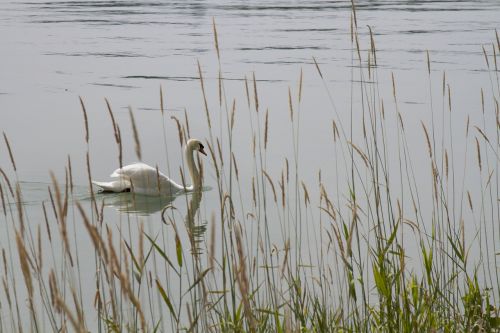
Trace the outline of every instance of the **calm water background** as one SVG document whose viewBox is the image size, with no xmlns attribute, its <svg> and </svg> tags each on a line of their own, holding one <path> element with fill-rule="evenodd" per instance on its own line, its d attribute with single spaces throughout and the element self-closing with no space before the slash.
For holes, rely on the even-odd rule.
<svg viewBox="0 0 500 333">
<path fill-rule="evenodd" d="M 118 166 L 117 151 L 104 99 L 109 98 L 124 138 L 124 163 L 136 161 L 128 114 L 129 105 L 134 110 L 143 149 L 143 161 L 167 171 L 175 179 L 179 179 L 180 151 L 175 124 L 169 116 L 183 117 L 185 109 L 189 117 L 192 136 L 205 139 L 208 133 L 197 67 L 198 60 L 204 73 L 212 119 L 217 119 L 220 110 L 217 87 L 218 65 L 212 33 L 212 18 L 216 19 L 220 42 L 223 74 L 226 79 L 226 94 L 229 101 L 237 100 L 235 153 L 247 186 L 252 173 L 251 141 L 243 78 L 256 75 L 262 110 L 270 109 L 270 132 L 267 168 L 272 176 L 278 177 L 284 158 L 292 156 L 291 135 L 288 119 L 288 86 L 295 95 L 300 71 L 304 72 L 304 93 L 301 108 L 301 178 L 314 188 L 320 168 L 325 183 L 334 191 L 337 175 L 333 172 L 334 158 L 330 149 L 332 108 L 312 61 L 314 55 L 322 68 L 342 121 L 347 124 L 350 116 L 352 55 L 350 36 L 350 1 L 104 1 L 3 1 L 0 5 L 0 127 L 9 137 L 17 163 L 19 179 L 26 182 L 27 217 L 34 223 L 41 217 L 40 201 L 48 199 L 43 189 L 50 183 L 49 169 L 62 179 L 68 154 L 72 158 L 74 183 L 80 185 L 78 195 L 84 198 L 87 192 L 83 117 L 77 96 L 82 96 L 86 103 L 90 130 L 90 150 L 93 178 L 104 180 Z M 391 73 L 395 74 L 401 111 L 409 128 L 407 132 L 410 146 L 414 148 L 417 178 L 429 179 L 426 168 L 419 168 L 419 158 L 427 153 L 419 120 L 429 121 L 429 95 L 425 51 L 431 54 L 433 87 L 439 87 L 444 70 L 452 90 L 455 118 L 453 126 L 463 139 L 467 114 L 473 124 L 480 124 L 480 89 L 490 92 L 491 86 L 482 51 L 483 45 L 490 54 L 496 31 L 499 27 L 500 2 L 495 0 L 478 1 L 358 1 L 358 17 L 362 48 L 366 55 L 369 42 L 367 24 L 373 29 L 378 52 L 379 87 L 384 98 L 390 101 L 392 97 Z M 205 193 L 200 207 L 205 220 L 218 202 L 218 194 L 213 190 Z M 169 164 L 166 158 L 159 104 L 159 85 L 165 91 L 165 124 L 169 153 Z M 113 208 L 106 208 L 106 215 L 110 224 L 122 225 L 123 216 Z M 158 214 L 142 217 L 151 233 L 159 227 Z M 3 144 L 0 149 L 0 166 L 12 175 L 6 150 Z M 206 185 L 215 187 L 215 172 L 206 165 Z M 80 242 L 89 246 L 87 234 L 82 230 Z M 462 141 L 456 141 L 457 155 L 464 150 Z M 186 200 L 176 200 L 175 205 L 185 210 Z M 243 193 L 245 201 L 250 199 L 251 192 L 248 186 Z M 93 269 L 93 262 L 82 261 L 81 266 Z M 435 99 L 440 100 L 440 88 L 435 88 Z M 360 99 L 354 94 L 353 106 L 359 105 Z M 277 226 L 273 231 L 278 242 L 280 233 Z M 474 191 L 474 178 L 470 178 L 470 187 Z M 424 191 L 431 184 L 421 183 Z M 486 105 L 491 111 L 491 97 Z"/>
<path fill-rule="evenodd" d="M 320 62 L 342 116 L 347 115 L 350 92 L 351 49 L 349 32 L 350 4 L 346 1 L 279 2 L 219 2 L 91 1 L 13 2 L 6 1 L 1 3 L 1 33 L 0 124 L 12 142 L 21 178 L 32 181 L 47 181 L 47 170 L 61 171 L 68 153 L 77 161 L 84 158 L 83 124 L 77 96 L 82 96 L 88 105 L 91 137 L 91 150 L 96 178 L 107 177 L 117 164 L 111 128 L 103 98 L 108 97 L 124 130 L 129 133 L 127 106 L 135 109 L 144 150 L 144 161 L 162 166 L 165 162 L 159 120 L 159 85 L 163 85 L 169 114 L 180 116 L 185 108 L 191 119 L 193 136 L 207 138 L 207 132 L 196 62 L 200 60 L 207 79 L 209 101 L 214 118 L 219 109 L 216 82 L 218 68 L 213 44 L 212 17 L 216 17 L 220 38 L 224 77 L 239 80 L 255 71 L 259 84 L 262 108 L 269 107 L 272 117 L 287 111 L 287 86 L 295 88 L 300 69 L 304 70 L 305 84 L 303 142 L 304 161 L 319 154 L 324 141 L 308 131 L 333 117 L 311 60 L 313 55 Z M 426 78 L 425 49 L 430 51 L 438 87 L 441 71 L 446 71 L 454 93 L 455 103 L 463 115 L 479 108 L 479 89 L 489 83 L 481 47 L 493 43 L 500 5 L 497 1 L 360 1 L 358 5 L 362 49 L 368 48 L 364 26 L 370 25 L 374 31 L 379 55 L 381 90 L 390 93 L 390 73 L 395 72 L 403 113 L 421 115 L 428 109 L 428 91 Z M 241 121 L 247 115 L 242 81 L 228 81 L 228 99 L 236 98 Z M 177 143 L 174 122 L 167 122 L 167 141 Z M 278 121 L 271 123 L 274 135 L 288 129 Z M 275 135 L 269 140 L 273 148 L 288 146 Z M 132 146 L 125 148 L 125 162 L 135 159 Z M 78 182 L 85 183 L 84 172 L 74 172 Z M 1 154 L 1 165 L 6 165 L 6 154 Z M 304 170 L 318 169 L 303 163 Z M 178 156 L 172 147 L 172 157 Z"/>
</svg>

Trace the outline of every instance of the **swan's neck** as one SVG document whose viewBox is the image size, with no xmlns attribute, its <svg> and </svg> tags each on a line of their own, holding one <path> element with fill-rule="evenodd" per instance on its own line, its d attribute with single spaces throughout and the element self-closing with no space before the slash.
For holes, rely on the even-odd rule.
<svg viewBox="0 0 500 333">
<path fill-rule="evenodd" d="M 185 157 L 188 169 L 191 179 L 191 181 L 192 185 L 186 187 L 186 190 L 193 191 L 199 190 L 201 187 L 201 179 L 200 174 L 198 170 L 194 161 L 193 152 L 194 148 L 190 146 L 187 146 L 185 150 Z"/>
</svg>

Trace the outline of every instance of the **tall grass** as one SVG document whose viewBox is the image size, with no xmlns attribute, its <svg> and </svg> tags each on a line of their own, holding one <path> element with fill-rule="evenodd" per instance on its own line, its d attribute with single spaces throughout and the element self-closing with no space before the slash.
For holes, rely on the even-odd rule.
<svg viewBox="0 0 500 333">
<path fill-rule="evenodd" d="M 198 69 L 207 125 L 208 160 L 198 162 L 204 174 L 214 174 L 212 189 L 217 195 L 216 205 L 200 209 L 204 192 L 195 193 L 172 200 L 154 199 L 164 206 L 155 217 L 162 226 L 158 232 L 150 230 L 135 213 L 121 213 L 118 224 L 107 223 L 102 197 L 92 194 L 87 202 L 74 196 L 70 157 L 63 182 L 51 174 L 50 200 L 41 204 L 44 221 L 29 221 L 24 207 L 14 158 L 15 150 L 4 133 L 13 175 L 1 169 L 0 195 L 2 203 L 2 221 L 15 240 L 2 245 L 2 286 L 0 326 L 2 331 L 140 331 L 237 332 L 362 331 L 492 331 L 500 330 L 498 249 L 500 242 L 499 105 L 500 93 L 497 63 L 498 34 L 490 52 L 483 48 L 491 86 L 480 94 L 481 124 L 465 119 L 463 133 L 455 130 L 452 82 L 432 68 L 432 56 L 428 51 L 422 63 L 428 74 L 427 120 L 417 124 L 407 122 L 399 101 L 397 77 L 391 74 L 392 94 L 383 97 L 380 86 L 377 51 L 372 29 L 360 34 L 354 8 L 351 26 L 352 57 L 351 120 L 343 122 L 328 83 L 328 73 L 314 57 L 311 63 L 330 103 L 332 127 L 331 142 L 325 151 L 335 157 L 335 184 L 324 182 L 324 173 L 333 170 L 319 170 L 317 185 L 307 184 L 302 178 L 307 169 L 301 165 L 301 133 L 303 70 L 299 75 L 295 91 L 290 86 L 286 97 L 293 155 L 283 159 L 283 167 L 275 178 L 269 160 L 272 125 L 255 72 L 243 81 L 246 98 L 242 106 L 227 94 L 220 43 L 215 22 L 213 28 L 218 65 L 218 110 L 210 110 L 201 63 Z M 243 173 L 238 166 L 234 132 L 239 120 L 250 127 L 250 173 Z M 113 114 L 111 104 L 105 100 L 118 150 L 118 165 L 122 165 L 122 131 Z M 175 118 L 181 147 L 191 137 L 187 112 L 183 120 Z M 92 165 L 90 158 L 89 129 L 84 101 L 80 99 L 84 116 L 88 180 L 90 185 Z M 141 159 L 140 131 L 130 110 L 132 133 L 137 157 Z M 408 127 L 421 128 L 421 147 L 410 146 L 407 136 Z M 76 230 L 85 227 L 93 252 L 78 245 Z M 83 279 L 82 267 L 91 268 L 92 287 Z M 163 91 L 160 87 L 161 120 L 165 119 Z M 464 153 L 457 153 L 454 142 L 465 142 Z M 184 165 L 177 173 L 186 184 Z M 278 225 L 279 235 L 273 234 L 270 225 Z M 170 174 L 176 174 L 167 153 Z M 362 48 L 362 37 L 367 37 L 367 49 Z M 425 169 L 426 179 L 416 177 Z M 132 193 L 129 198 L 137 203 L 139 199 Z M 469 189 L 469 181 L 480 185 Z"/>
</svg>

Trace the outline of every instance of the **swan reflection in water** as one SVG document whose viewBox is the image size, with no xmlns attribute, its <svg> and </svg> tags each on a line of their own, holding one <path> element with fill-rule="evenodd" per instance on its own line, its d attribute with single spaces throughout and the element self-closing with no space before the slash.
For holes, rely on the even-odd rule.
<svg viewBox="0 0 500 333">
<path fill-rule="evenodd" d="M 100 193 L 96 194 L 95 199 L 104 203 L 104 207 L 108 207 L 116 209 L 119 213 L 134 214 L 141 216 L 149 216 L 162 211 L 170 206 L 174 200 L 188 200 L 187 209 L 184 220 L 190 239 L 192 247 L 192 253 L 201 254 L 201 249 L 200 244 L 204 239 L 207 227 L 205 222 L 198 222 L 196 218 L 200 205 L 202 197 L 204 191 L 210 190 L 210 187 L 204 187 L 200 190 L 175 196 L 150 196 L 137 194 L 133 192 L 111 193 Z"/>
<path fill-rule="evenodd" d="M 136 214 L 140 216 L 148 216 L 158 212 L 171 203 L 176 199 L 176 196 L 152 196 L 138 195 L 132 192 L 125 192 L 121 193 L 116 193 L 96 194 L 96 201 L 103 201 L 105 207 L 115 208 L 118 212 Z"/>
<path fill-rule="evenodd" d="M 189 207 L 194 207 L 190 209 L 196 214 L 202 197 L 202 192 L 210 190 L 210 187 L 203 187 L 202 189 L 197 191 L 170 196 L 160 195 L 162 196 L 153 196 L 137 194 L 133 192 L 109 193 L 94 193 L 97 202 L 104 202 L 104 207 L 115 208 L 118 212 L 135 214 L 141 216 L 148 216 L 159 212 L 176 200 L 182 200 L 182 198 L 188 198 L 189 202 Z M 189 219 L 187 215 L 185 219 Z"/>
<path fill-rule="evenodd" d="M 185 224 L 189 234 L 191 245 L 191 254 L 196 255 L 202 254 L 202 249 L 201 245 L 204 239 L 205 234 L 207 229 L 207 225 L 206 221 L 201 220 L 198 224 L 195 218 L 199 208 L 202 196 L 202 191 L 196 191 L 192 193 L 189 203 L 185 219 Z"/>
</svg>

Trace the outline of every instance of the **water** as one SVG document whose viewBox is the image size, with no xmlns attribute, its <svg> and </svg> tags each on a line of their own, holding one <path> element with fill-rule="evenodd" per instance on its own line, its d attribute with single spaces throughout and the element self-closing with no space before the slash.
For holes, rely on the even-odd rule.
<svg viewBox="0 0 500 333">
<path fill-rule="evenodd" d="M 139 131 L 144 162 L 158 167 L 178 181 L 181 151 L 175 123 L 170 116 L 183 119 L 185 111 L 189 115 L 191 136 L 203 139 L 209 137 L 197 66 L 198 60 L 203 72 L 214 131 L 219 132 L 218 114 L 226 109 L 218 99 L 218 61 L 214 46 L 212 19 L 217 23 L 226 96 L 229 104 L 236 100 L 236 124 L 234 149 L 242 177 L 242 202 L 251 202 L 250 182 L 253 164 L 244 79 L 256 76 L 261 112 L 269 111 L 269 144 L 265 170 L 278 179 L 286 157 L 292 158 L 291 130 L 288 121 L 288 88 L 296 97 L 300 70 L 304 78 L 301 112 L 301 178 L 314 194 L 320 168 L 324 184 L 330 184 L 333 192 L 338 178 L 334 170 L 336 156 L 331 153 L 331 119 L 349 123 L 351 98 L 355 107 L 360 105 L 360 95 L 352 91 L 353 54 L 350 37 L 350 1 L 251 1 L 181 1 L 177 2 L 141 1 L 5 1 L 0 4 L 0 34 L 2 42 L 0 69 L 0 128 L 10 139 L 17 166 L 17 178 L 27 184 L 22 188 L 31 202 L 24 207 L 30 224 L 42 219 L 41 201 L 49 201 L 45 191 L 50 182 L 49 169 L 62 181 L 69 154 L 71 159 L 73 180 L 79 190 L 76 200 L 83 200 L 88 188 L 85 154 L 89 151 L 93 178 L 104 181 L 118 165 L 118 152 L 104 98 L 110 101 L 122 132 L 124 163 L 136 161 L 128 108 L 133 110 Z M 440 82 L 444 71 L 452 90 L 454 119 L 453 126 L 457 132 L 465 133 L 465 119 L 469 115 L 471 124 L 481 126 L 480 89 L 491 95 L 495 84 L 486 68 L 482 46 L 491 55 L 500 12 L 500 3 L 495 0 L 473 1 L 366 1 L 357 3 L 361 50 L 366 59 L 369 46 L 369 25 L 374 32 L 377 51 L 379 89 L 383 94 L 389 112 L 393 112 L 391 74 L 395 75 L 400 112 L 404 114 L 410 146 L 417 151 L 415 164 L 427 152 L 419 120 L 429 121 L 429 86 L 427 78 L 426 51 L 430 53 L 435 104 L 440 100 Z M 148 232 L 154 233 L 160 229 L 159 212 L 166 204 L 174 204 L 185 217 L 189 200 L 177 198 L 173 201 L 130 207 L 130 194 L 111 197 L 105 207 L 108 223 L 121 231 L 124 210 L 137 213 L 137 220 L 146 221 Z M 205 183 L 213 189 L 204 193 L 200 208 L 201 220 L 206 222 L 219 201 L 213 167 L 205 161 Z M 79 96 L 85 101 L 89 120 L 90 142 L 87 147 Z M 315 68 L 313 56 L 319 64 L 336 106 L 335 113 Z M 13 178 L 8 152 L 1 146 L 0 166 Z M 90 246 L 85 230 L 80 226 L 75 226 L 81 247 Z M 165 116 L 162 123 L 159 96 L 160 84 L 165 94 Z M 282 238 L 278 223 L 270 227 L 275 242 Z M 465 178 L 472 191 L 479 191 L 472 176 Z M 458 138 L 455 147 L 458 155 L 467 148 Z M 416 178 L 425 177 L 429 169 L 417 167 Z M 168 161 L 166 157 L 163 133 L 168 144 Z M 82 266 L 94 267 L 82 257 Z M 485 105 L 492 108 L 490 96 Z M 3 236 L 1 247 L 7 247 Z"/>
<path fill-rule="evenodd" d="M 318 60 L 331 83 L 337 106 L 342 110 L 349 101 L 351 53 L 349 33 L 349 3 L 320 1 L 306 4 L 283 2 L 254 2 L 250 5 L 240 3 L 194 2 L 184 3 L 79 1 L 55 2 L 5 2 L 2 6 L 2 40 L 1 123 L 13 144 L 22 179 L 45 182 L 48 170 L 60 171 L 68 153 L 76 160 L 74 166 L 80 166 L 84 148 L 82 115 L 78 105 L 78 96 L 84 97 L 89 114 L 92 157 L 96 178 L 106 177 L 116 164 L 110 123 L 103 99 L 108 97 L 125 132 L 129 133 L 127 106 L 131 106 L 136 112 L 146 161 L 164 167 L 164 154 L 158 150 L 162 129 L 158 126 L 159 86 L 164 86 L 167 114 L 181 117 L 184 109 L 190 115 L 193 135 L 204 138 L 207 134 L 196 64 L 199 59 L 205 73 L 211 110 L 218 110 L 216 78 L 218 70 L 212 31 L 212 17 L 216 18 L 220 39 L 224 77 L 237 81 L 228 81 L 228 97 L 236 97 L 239 114 L 244 114 L 243 84 L 239 80 L 256 72 L 263 105 L 271 110 L 271 116 L 287 110 L 287 86 L 295 88 L 300 69 L 304 70 L 305 86 L 304 109 L 311 124 L 304 120 L 305 131 L 329 114 L 312 61 L 313 56 Z M 377 2 L 365 1 L 358 5 L 360 26 L 370 25 L 375 33 L 381 71 L 381 82 L 389 88 L 390 72 L 394 72 L 401 88 L 398 93 L 407 113 L 418 112 L 418 108 L 428 103 L 428 92 L 425 85 L 425 51 L 429 50 L 435 71 L 446 71 L 452 84 L 457 105 L 463 105 L 465 110 L 477 109 L 478 93 L 486 77 L 481 45 L 490 50 L 497 22 L 496 15 L 500 6 L 496 1 L 460 2 L 422 1 L 418 2 L 398 1 Z M 167 142 L 176 142 L 175 123 L 168 121 L 167 126 Z M 124 161 L 135 159 L 133 149 L 126 145 Z M 317 138 L 304 138 L 305 148 L 313 147 Z M 362 29 L 362 47 L 366 49 L 367 29 Z M 78 182 L 85 183 L 83 172 L 74 172 Z M 282 145 L 277 135 L 270 142 Z M 303 149 L 304 153 L 310 151 L 316 154 L 319 149 Z"/>
<path fill-rule="evenodd" d="M 242 79 L 256 73 L 264 107 L 269 107 L 272 116 L 287 110 L 287 86 L 295 88 L 300 69 L 304 70 L 305 85 L 303 110 L 307 111 L 304 132 L 330 116 L 312 61 L 313 56 L 318 60 L 331 83 L 337 105 L 345 115 L 345 106 L 349 101 L 351 53 L 349 33 L 349 3 L 320 1 L 306 4 L 283 2 L 243 4 L 239 2 L 224 3 L 194 2 L 187 3 L 54 1 L 50 2 L 6 2 L 2 4 L 2 40 L 1 123 L 13 144 L 22 178 L 34 181 L 47 181 L 47 169 L 60 172 L 68 153 L 74 158 L 76 168 L 81 164 L 84 149 L 82 116 L 77 97 L 82 96 L 87 104 L 91 135 L 91 152 L 97 178 L 104 178 L 117 166 L 111 127 L 103 99 L 108 97 L 124 130 L 129 133 L 127 106 L 132 106 L 136 111 L 146 162 L 165 167 L 164 153 L 158 151 L 162 128 L 158 125 L 159 85 L 165 88 L 167 114 L 181 116 L 184 109 L 190 115 L 193 135 L 204 138 L 207 134 L 196 64 L 199 59 L 205 73 L 211 110 L 218 110 L 216 78 L 218 71 L 211 24 L 212 17 L 216 17 L 220 38 L 224 76 L 237 81 L 228 81 L 228 97 L 236 97 L 239 114 L 243 115 L 245 103 Z M 383 88 L 390 88 L 390 72 L 394 72 L 400 86 L 399 97 L 408 114 L 429 102 L 425 79 L 425 51 L 429 49 L 435 72 L 446 70 L 458 104 L 468 111 L 477 108 L 479 90 L 486 76 L 481 46 L 486 44 L 488 51 L 494 38 L 499 4 L 495 1 L 469 2 L 403 1 L 373 2 L 359 3 L 358 14 L 362 26 L 370 25 L 375 32 Z M 316 138 L 304 138 L 304 152 L 318 153 Z M 167 122 L 167 142 L 176 142 L 175 124 Z M 126 146 L 124 161 L 132 161 L 135 157 L 130 146 Z M 276 134 L 269 142 L 278 146 L 287 144 Z M 74 173 L 78 183 L 86 183 L 81 169 Z M 367 48 L 367 29 L 362 29 L 362 47 Z M 2 153 L 2 166 L 7 157 Z"/>
</svg>

